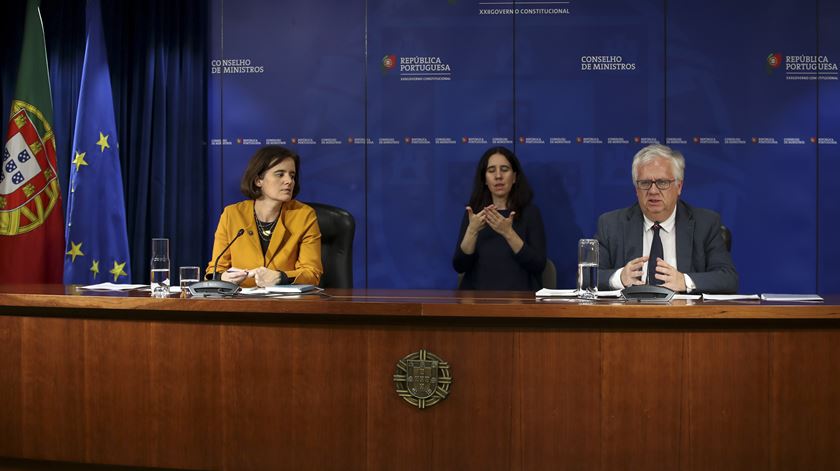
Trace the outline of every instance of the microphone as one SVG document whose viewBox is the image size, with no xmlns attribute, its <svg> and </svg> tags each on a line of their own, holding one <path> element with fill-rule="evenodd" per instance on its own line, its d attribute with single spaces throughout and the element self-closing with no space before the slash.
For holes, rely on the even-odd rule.
<svg viewBox="0 0 840 471">
<path fill-rule="evenodd" d="M 240 286 L 234 283 L 221 280 L 221 277 L 217 271 L 218 264 L 221 257 L 228 251 L 235 241 L 245 233 L 245 229 L 243 228 L 238 231 L 236 235 L 219 254 L 215 260 L 214 265 L 212 278 L 211 280 L 195 283 L 189 287 L 190 294 L 195 297 L 208 297 L 231 296 L 235 294 L 241 290 Z"/>
<path fill-rule="evenodd" d="M 220 253 L 215 260 L 212 278 L 214 280 L 220 279 L 221 277 L 217 270 L 218 263 L 221 257 L 224 255 L 237 239 L 245 233 L 245 228 L 240 228 L 236 235 L 227 245 Z"/>
</svg>

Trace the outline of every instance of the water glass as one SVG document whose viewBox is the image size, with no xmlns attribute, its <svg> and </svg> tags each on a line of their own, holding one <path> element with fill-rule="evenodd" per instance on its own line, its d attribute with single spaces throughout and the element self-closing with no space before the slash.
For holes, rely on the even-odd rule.
<svg viewBox="0 0 840 471">
<path fill-rule="evenodd" d="M 150 266 L 151 270 L 150 285 L 152 297 L 169 297 L 170 275 L 170 267 L 169 240 L 165 238 L 153 238 L 152 241 Z"/>
<path fill-rule="evenodd" d="M 188 288 L 193 284 L 199 281 L 200 272 L 200 268 L 197 266 L 184 266 L 179 268 L 179 273 L 180 287 L 182 296 L 188 295 Z"/>
<path fill-rule="evenodd" d="M 595 239 L 580 239 L 578 245 L 578 262 L 577 283 L 578 297 L 584 299 L 593 299 L 597 298 L 598 284 L 599 249 L 599 242 Z"/>
</svg>

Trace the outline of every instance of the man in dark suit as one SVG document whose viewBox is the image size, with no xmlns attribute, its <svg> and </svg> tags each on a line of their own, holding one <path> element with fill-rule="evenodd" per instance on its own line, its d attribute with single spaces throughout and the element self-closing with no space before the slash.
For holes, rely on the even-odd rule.
<svg viewBox="0 0 840 471">
<path fill-rule="evenodd" d="M 682 154 L 664 145 L 651 145 L 642 149 L 635 155 L 632 166 L 632 174 L 638 200 L 633 206 L 605 213 L 599 217 L 597 238 L 600 244 L 599 265 L 599 290 L 609 290 L 648 283 L 648 273 L 655 273 L 649 284 L 658 284 L 678 292 L 736 293 L 738 289 L 738 275 L 720 233 L 720 217 L 716 212 L 691 206 L 679 199 L 683 185 L 685 162 Z"/>
</svg>

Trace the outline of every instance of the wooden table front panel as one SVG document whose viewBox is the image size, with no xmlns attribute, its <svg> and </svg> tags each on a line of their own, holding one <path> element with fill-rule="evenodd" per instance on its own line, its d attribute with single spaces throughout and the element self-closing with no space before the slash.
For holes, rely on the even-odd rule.
<svg viewBox="0 0 840 471">
<path fill-rule="evenodd" d="M 412 322 L 366 319 L 325 322 L 238 323 L 24 317 L 0 316 L 0 456 L 36 459 L 198 469 L 353 469 L 365 470 L 498 469 L 840 469 L 835 447 L 840 441 L 839 330 L 643 328 L 545 325 L 534 327 L 494 322 L 429 320 Z M 428 410 L 418 410 L 395 395 L 393 377 L 396 360 L 423 347 L 449 361 L 454 380 L 449 398 Z"/>
<path fill-rule="evenodd" d="M 808 330 L 791 332 L 777 332 L 769 335 L 770 353 L 769 373 L 771 380 L 769 399 L 770 403 L 770 469 L 777 470 L 804 469 L 814 470 L 818 469 L 833 470 L 840 469 L 840 387 L 840 335 L 837 331 Z"/>
<path fill-rule="evenodd" d="M 20 456 L 23 452 L 22 422 L 23 418 L 22 399 L 21 354 L 22 356 L 21 339 L 23 318 L 16 317 L 0 316 L 0 456 Z"/>
<path fill-rule="evenodd" d="M 602 360 L 602 335 L 596 331 L 581 330 L 575 331 L 526 329 L 517 333 L 516 364 L 513 384 L 515 397 L 514 417 L 516 422 L 514 448 L 519 450 L 519 459 L 511 463 L 510 469 L 521 470 L 546 469 L 553 463 L 562 463 L 563 469 L 576 470 L 598 469 L 601 461 L 602 445 L 602 430 L 601 411 L 603 390 L 601 370 Z"/>
<path fill-rule="evenodd" d="M 765 469 L 769 468 L 770 390 L 768 333 L 735 332 L 694 332 L 686 334 L 685 388 L 682 413 L 684 417 L 682 431 L 685 454 L 682 461 L 682 469 L 693 470 L 728 469 Z"/>
</svg>

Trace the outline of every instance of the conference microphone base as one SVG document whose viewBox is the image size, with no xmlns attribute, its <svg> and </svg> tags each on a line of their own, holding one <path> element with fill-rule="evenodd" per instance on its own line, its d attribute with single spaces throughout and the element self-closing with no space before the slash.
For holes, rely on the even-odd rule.
<svg viewBox="0 0 840 471">
<path fill-rule="evenodd" d="M 223 297 L 232 296 L 238 293 L 241 289 L 239 285 L 230 282 L 219 280 L 209 280 L 196 283 L 188 287 L 190 294 L 194 297 Z"/>
<path fill-rule="evenodd" d="M 669 303 L 675 294 L 675 292 L 667 288 L 661 286 L 647 285 L 634 285 L 624 288 L 621 292 L 626 301 L 630 301 L 644 303 Z"/>
</svg>

